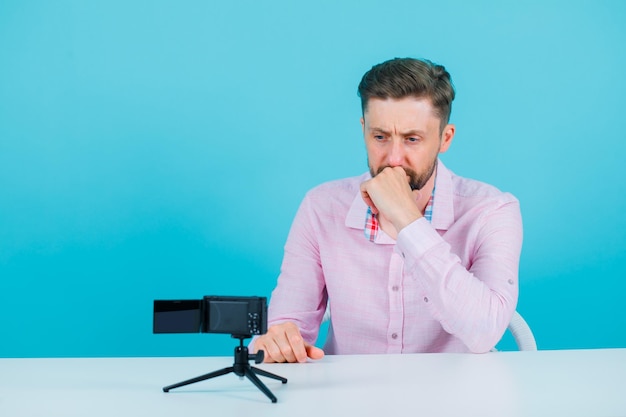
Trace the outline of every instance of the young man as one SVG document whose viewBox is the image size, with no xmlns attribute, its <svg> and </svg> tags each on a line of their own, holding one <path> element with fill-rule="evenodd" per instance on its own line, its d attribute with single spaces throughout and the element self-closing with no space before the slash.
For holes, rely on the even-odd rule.
<svg viewBox="0 0 626 417">
<path fill-rule="evenodd" d="M 518 292 L 518 269 L 522 240 L 522 226 L 519 203 L 513 196 L 484 183 L 455 176 L 437 158 L 450 147 L 456 127 L 448 122 L 455 94 L 449 74 L 444 67 L 428 61 L 407 58 L 390 60 L 375 66 L 363 76 L 358 89 L 363 111 L 361 122 L 368 157 L 369 173 L 320 185 L 306 195 L 295 218 L 287 241 L 280 275 L 269 306 L 268 332 L 254 340 L 254 350 L 264 350 L 266 362 L 305 362 L 307 358 L 320 359 L 326 354 L 439 352 L 488 352 L 502 336 L 516 307 Z M 323 350 L 313 346 L 328 302 L 332 313 L 329 335 Z"/>
</svg>

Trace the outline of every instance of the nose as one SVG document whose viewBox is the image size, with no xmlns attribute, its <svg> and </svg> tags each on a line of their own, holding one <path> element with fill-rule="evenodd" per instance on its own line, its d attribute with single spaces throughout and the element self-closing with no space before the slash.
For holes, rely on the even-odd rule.
<svg viewBox="0 0 626 417">
<path fill-rule="evenodd" d="M 405 155 L 405 150 L 402 141 L 398 140 L 393 140 L 390 147 L 388 157 L 388 165 L 392 167 L 398 166 L 402 166 L 404 161 Z"/>
</svg>

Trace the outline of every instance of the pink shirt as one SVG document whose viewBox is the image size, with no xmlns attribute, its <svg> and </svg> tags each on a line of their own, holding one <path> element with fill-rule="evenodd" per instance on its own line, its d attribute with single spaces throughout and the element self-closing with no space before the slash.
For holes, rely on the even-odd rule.
<svg viewBox="0 0 626 417">
<path fill-rule="evenodd" d="M 269 306 L 268 325 L 293 320 L 300 328 L 303 336 L 310 344 L 315 342 L 328 299 L 332 313 L 330 329 L 324 349 L 327 354 L 444 352 L 485 352 L 493 348 L 502 336 L 516 307 L 518 292 L 518 269 L 522 240 L 522 223 L 518 201 L 510 194 L 501 192 L 490 185 L 456 176 L 438 162 L 432 221 L 420 218 L 399 232 L 397 242 L 380 230 L 374 243 L 363 236 L 367 208 L 360 195 L 359 186 L 370 174 L 321 184 L 307 193 L 297 213 L 287 240 L 281 272 Z"/>
</svg>

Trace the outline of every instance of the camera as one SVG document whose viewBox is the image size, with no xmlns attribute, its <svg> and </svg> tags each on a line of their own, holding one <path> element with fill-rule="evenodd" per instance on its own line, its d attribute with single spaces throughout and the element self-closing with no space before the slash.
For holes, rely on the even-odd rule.
<svg viewBox="0 0 626 417">
<path fill-rule="evenodd" d="M 264 352 L 260 350 L 253 354 L 249 354 L 249 350 L 244 344 L 244 339 L 267 332 L 267 301 L 265 297 L 206 296 L 199 300 L 154 300 L 153 333 L 226 333 L 239 340 L 239 344 L 234 351 L 234 365 L 164 387 L 162 391 L 167 392 L 173 389 L 227 374 L 234 373 L 240 377 L 246 377 L 251 381 L 274 403 L 278 400 L 258 377 L 257 374 L 286 383 L 288 379 L 251 366 L 248 361 L 253 360 L 257 363 L 263 362 Z"/>
<path fill-rule="evenodd" d="M 240 337 L 249 337 L 266 333 L 267 329 L 267 302 L 266 297 L 205 296 L 201 300 L 154 300 L 153 333 L 216 333 L 229 334 Z"/>
</svg>

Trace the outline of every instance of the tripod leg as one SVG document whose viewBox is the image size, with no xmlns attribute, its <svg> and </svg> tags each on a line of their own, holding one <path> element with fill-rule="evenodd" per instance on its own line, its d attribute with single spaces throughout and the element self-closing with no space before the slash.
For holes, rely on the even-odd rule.
<svg viewBox="0 0 626 417">
<path fill-rule="evenodd" d="M 263 383 L 256 375 L 254 370 L 247 368 L 245 370 L 245 376 L 270 399 L 273 403 L 277 403 L 277 399 L 273 394 Z"/>
<path fill-rule="evenodd" d="M 187 380 L 174 384 L 164 387 L 163 390 L 165 392 L 169 392 L 169 390 L 194 383 L 205 380 L 223 375 L 234 372 L 234 367 L 228 367 L 203 375 Z"/>
<path fill-rule="evenodd" d="M 258 368 L 256 367 L 251 367 L 252 370 L 257 374 L 263 376 L 281 381 L 283 384 L 287 383 L 287 379 L 278 375 L 274 374 Z"/>
</svg>

